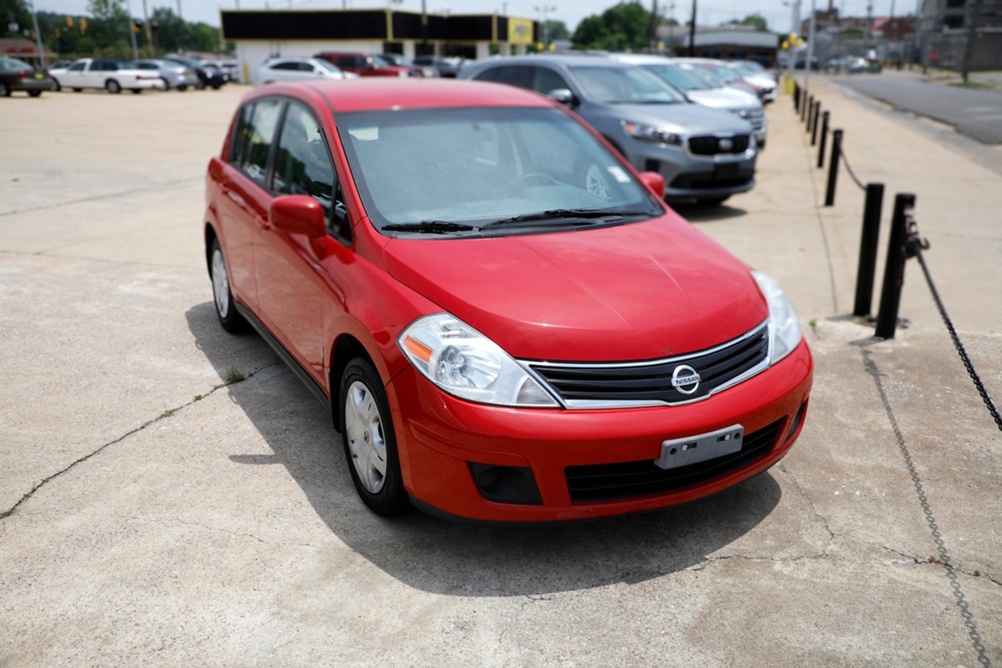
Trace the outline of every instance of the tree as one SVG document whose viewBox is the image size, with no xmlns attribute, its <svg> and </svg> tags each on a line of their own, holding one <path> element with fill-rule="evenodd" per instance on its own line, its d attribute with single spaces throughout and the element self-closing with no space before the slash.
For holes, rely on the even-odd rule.
<svg viewBox="0 0 1002 668">
<path fill-rule="evenodd" d="M 31 15 L 24 1 L 22 0 L 0 0 L 0 20 L 2 20 L 2 26 L 0 26 L 0 35 L 18 36 L 22 36 L 25 29 L 31 29 L 32 23 Z M 14 30 L 10 30 L 10 26 L 17 26 Z"/>
<path fill-rule="evenodd" d="M 759 14 L 755 13 L 747 16 L 741 20 L 731 20 L 723 25 L 750 25 L 754 27 L 756 31 L 768 31 L 768 24 L 766 19 Z"/>
<path fill-rule="evenodd" d="M 614 50 L 612 51 L 643 49 L 648 46 L 649 33 L 651 14 L 638 0 L 631 2 L 621 3 L 609 8 L 600 16 L 593 15 L 582 20 L 574 34 L 572 40 L 575 48 Z"/>
<path fill-rule="evenodd" d="M 571 36 L 570 32 L 565 23 L 566 22 L 555 20 L 546 20 L 545 26 L 541 26 L 541 34 L 547 34 L 549 41 L 560 40 L 568 40 Z"/>
</svg>

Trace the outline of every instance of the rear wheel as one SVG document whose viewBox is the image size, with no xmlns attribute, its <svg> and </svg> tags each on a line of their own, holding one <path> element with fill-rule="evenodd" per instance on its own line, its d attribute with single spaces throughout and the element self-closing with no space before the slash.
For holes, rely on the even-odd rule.
<svg viewBox="0 0 1002 668">
<path fill-rule="evenodd" d="M 364 503 L 375 513 L 383 517 L 402 513 L 408 506 L 407 496 L 403 486 L 391 414 L 379 375 L 368 360 L 356 357 L 347 366 L 342 376 L 340 386 L 340 427 L 348 468 L 357 492 Z"/>
<path fill-rule="evenodd" d="M 32 97 L 39 97 L 42 93 L 42 91 L 38 90 L 32 90 L 27 92 Z"/>
<path fill-rule="evenodd" d="M 114 94 L 120 93 L 122 89 L 120 84 L 114 79 L 110 79 L 106 82 L 105 87 L 109 93 Z"/>
<path fill-rule="evenodd" d="M 134 94 L 138 94 L 142 93 L 142 89 L 136 88 L 135 89 L 131 89 L 131 92 Z"/>
<path fill-rule="evenodd" d="M 209 253 L 209 265 L 216 313 L 220 323 L 225 330 L 231 333 L 239 333 L 245 330 L 247 325 L 246 320 L 237 312 L 230 287 L 226 262 L 217 239 L 213 239 Z"/>
</svg>

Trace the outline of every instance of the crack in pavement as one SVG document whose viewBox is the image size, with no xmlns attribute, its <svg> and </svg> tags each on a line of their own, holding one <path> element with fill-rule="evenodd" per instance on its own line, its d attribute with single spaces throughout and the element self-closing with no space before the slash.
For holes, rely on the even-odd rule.
<svg viewBox="0 0 1002 668">
<path fill-rule="evenodd" d="M 115 439 L 104 444 L 92 452 L 77 459 L 62 469 L 44 478 L 25 494 L 8 510 L 0 512 L 0 521 L 9 517 L 24 503 L 28 500 L 40 489 L 54 479 L 71 470 L 78 465 L 94 457 L 113 445 L 117 444 L 153 425 L 174 415 L 180 410 L 190 406 L 210 396 L 220 389 L 248 380 L 263 370 L 281 364 L 276 362 L 259 368 L 247 374 L 241 380 L 227 381 L 213 387 L 208 393 L 198 395 L 191 400 L 179 406 L 165 410 L 157 417 L 149 420 Z"/>
<path fill-rule="evenodd" d="M 204 181 L 200 178 L 187 178 L 156 184 L 152 186 L 76 199 L 24 209 L 5 211 L 0 212 L 0 218 L 14 215 L 41 211 L 84 203 L 119 198 L 124 196 L 160 190 L 170 187 L 189 184 Z"/>
<path fill-rule="evenodd" d="M 828 556 L 828 548 L 837 536 L 831 528 L 828 520 L 818 510 L 813 500 L 799 482 L 795 475 L 781 462 L 775 467 L 788 477 L 796 488 L 802 497 L 806 500 L 815 516 L 822 524 L 829 535 L 828 542 L 821 554 L 823 556 Z"/>
</svg>

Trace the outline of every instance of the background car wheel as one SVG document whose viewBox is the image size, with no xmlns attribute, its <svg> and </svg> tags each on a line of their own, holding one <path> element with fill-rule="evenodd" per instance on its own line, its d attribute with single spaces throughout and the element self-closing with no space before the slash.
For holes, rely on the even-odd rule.
<svg viewBox="0 0 1002 668">
<path fill-rule="evenodd" d="M 0 97 L 7 97 L 11 95 L 11 91 L 8 85 L 4 82 L 0 82 Z"/>
<path fill-rule="evenodd" d="M 38 90 L 31 90 L 33 91 L 28 91 L 28 94 L 32 97 L 39 97 L 42 93 L 42 91 Z"/>
<path fill-rule="evenodd" d="M 210 274 L 212 285 L 216 313 L 220 323 L 225 330 L 231 333 L 239 333 L 246 330 L 247 322 L 237 311 L 229 284 L 228 271 L 218 240 L 214 239 L 210 247 L 209 258 Z"/>
<path fill-rule="evenodd" d="M 107 81 L 105 86 L 108 92 L 112 94 L 116 94 L 120 93 L 122 89 L 120 84 L 116 80 L 112 79 Z"/>
<path fill-rule="evenodd" d="M 56 92 L 60 92 L 62 90 L 59 81 L 55 79 L 53 79 L 53 83 L 52 90 Z"/>
<path fill-rule="evenodd" d="M 134 94 L 138 94 L 142 93 L 142 89 L 138 89 L 131 89 L 131 92 Z"/>
<path fill-rule="evenodd" d="M 187 85 L 182 84 L 177 86 L 177 90 L 182 92 L 186 90 L 187 89 Z"/>
<path fill-rule="evenodd" d="M 82 88 L 72 88 L 73 92 L 82 92 Z"/>
<path fill-rule="evenodd" d="M 165 78 L 161 77 L 162 87 L 163 85 L 162 90 L 165 91 L 169 91 L 171 88 L 169 81 Z"/>
<path fill-rule="evenodd" d="M 382 516 L 389 516 L 401 513 L 408 507 L 408 501 L 403 485 L 390 410 L 380 378 L 370 362 L 357 357 L 347 365 L 340 382 L 340 429 L 349 471 L 356 489 L 363 502 L 375 513 Z"/>
</svg>

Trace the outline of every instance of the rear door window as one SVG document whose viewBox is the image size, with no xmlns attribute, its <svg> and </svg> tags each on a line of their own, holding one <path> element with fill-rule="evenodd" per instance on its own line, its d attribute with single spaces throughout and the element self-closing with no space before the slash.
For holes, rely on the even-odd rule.
<svg viewBox="0 0 1002 668">
<path fill-rule="evenodd" d="M 230 162 L 262 187 L 268 188 L 267 175 L 272 145 L 282 108 L 282 101 L 276 98 L 255 101 L 244 106 L 240 113 Z"/>
</svg>

